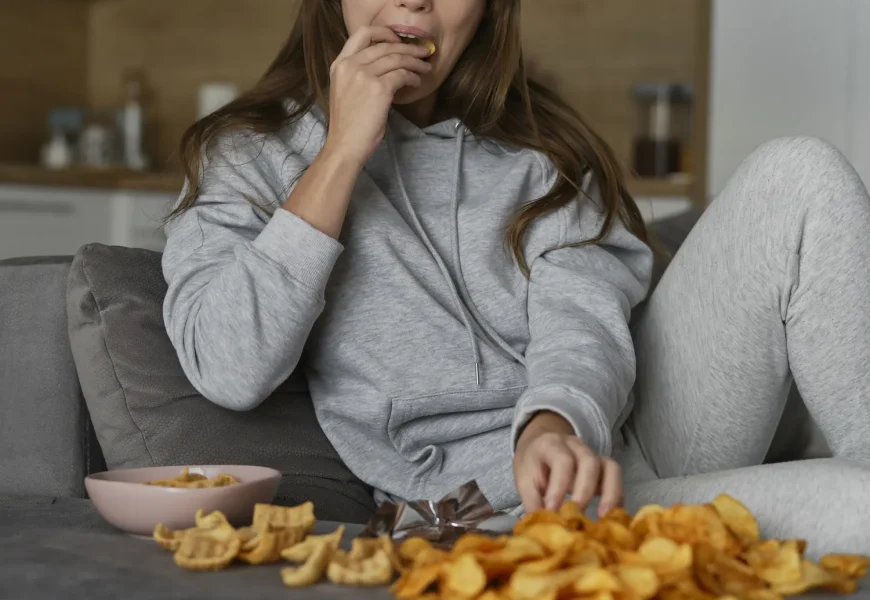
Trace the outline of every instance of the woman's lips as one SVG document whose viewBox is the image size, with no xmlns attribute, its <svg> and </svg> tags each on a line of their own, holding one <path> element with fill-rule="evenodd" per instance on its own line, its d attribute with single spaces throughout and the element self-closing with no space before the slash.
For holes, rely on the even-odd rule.
<svg viewBox="0 0 870 600">
<path fill-rule="evenodd" d="M 431 33 L 416 27 L 405 25 L 390 25 L 389 28 L 398 34 L 407 34 L 422 39 L 431 41 L 434 37 Z"/>
</svg>

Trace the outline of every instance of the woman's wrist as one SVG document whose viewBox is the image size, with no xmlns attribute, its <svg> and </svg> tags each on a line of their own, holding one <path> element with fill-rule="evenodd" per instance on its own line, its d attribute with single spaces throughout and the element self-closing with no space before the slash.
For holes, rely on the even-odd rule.
<svg viewBox="0 0 870 600">
<path fill-rule="evenodd" d="M 357 173 L 361 172 L 366 161 L 357 156 L 351 151 L 345 145 L 335 141 L 328 136 L 316 160 L 335 166 L 333 167 L 344 171 L 349 170 Z"/>
<path fill-rule="evenodd" d="M 565 435 L 575 435 L 574 427 L 563 417 L 557 413 L 549 411 L 540 411 L 532 416 L 520 434 L 518 441 L 518 446 L 546 433 L 553 433 Z"/>
</svg>

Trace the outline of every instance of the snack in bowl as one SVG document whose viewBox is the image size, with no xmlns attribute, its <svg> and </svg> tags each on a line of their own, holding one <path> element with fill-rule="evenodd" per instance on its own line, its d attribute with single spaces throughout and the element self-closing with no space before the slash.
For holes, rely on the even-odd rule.
<svg viewBox="0 0 870 600">
<path fill-rule="evenodd" d="M 184 568 L 203 571 L 223 569 L 236 560 L 258 564 L 284 559 L 298 564 L 280 569 L 281 580 L 289 587 L 311 586 L 325 580 L 343 586 L 378 586 L 392 584 L 391 591 L 400 600 L 434 600 L 441 598 L 494 600 L 777 600 L 816 589 L 845 594 L 854 592 L 870 566 L 870 557 L 844 554 L 827 554 L 817 563 L 805 558 L 806 543 L 800 540 L 762 540 L 756 519 L 740 501 L 722 494 L 709 504 L 662 506 L 648 505 L 632 516 L 621 508 L 596 521 L 587 518 L 576 504 L 568 502 L 558 511 L 541 510 L 527 515 L 516 524 L 511 535 L 491 536 L 475 532 L 462 535 L 450 548 L 438 547 L 424 538 L 412 537 L 397 545 L 389 536 L 353 539 L 349 550 L 340 548 L 344 527 L 325 535 L 310 535 L 315 521 L 312 503 L 291 508 L 257 505 L 253 525 L 235 530 L 220 514 L 197 514 L 195 529 L 174 532 L 159 526 L 153 534 L 157 543 L 175 553 L 175 563 Z M 256 552 L 257 561 L 246 560 L 244 552 Z"/>
<path fill-rule="evenodd" d="M 274 499 L 281 481 L 281 472 L 267 467 L 239 465 L 191 465 L 187 475 L 201 475 L 207 480 L 217 480 L 220 475 L 230 476 L 238 483 L 204 487 L 169 487 L 162 485 L 145 485 L 153 482 L 177 478 L 182 471 L 182 466 L 152 467 L 113 470 L 89 475 L 85 480 L 88 495 L 99 513 L 108 523 L 129 534 L 151 537 L 157 524 L 161 523 L 170 531 L 194 528 L 196 511 L 202 508 L 207 514 L 218 510 L 234 525 L 250 524 L 256 503 L 271 503 Z"/>
<path fill-rule="evenodd" d="M 166 479 L 159 479 L 152 481 L 145 482 L 146 485 L 158 486 L 174 488 L 201 488 L 220 487 L 239 484 L 241 482 L 230 474 L 221 473 L 211 478 L 199 473 L 191 473 L 189 467 L 184 467 L 181 473 L 177 477 Z"/>
</svg>

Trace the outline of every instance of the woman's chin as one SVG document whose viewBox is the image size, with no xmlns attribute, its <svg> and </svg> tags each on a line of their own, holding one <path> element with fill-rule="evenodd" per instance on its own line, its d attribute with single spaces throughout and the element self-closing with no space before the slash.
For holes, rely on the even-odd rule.
<svg viewBox="0 0 870 600">
<path fill-rule="evenodd" d="M 404 87 L 397 91 L 394 97 L 393 104 L 396 105 L 407 105 L 416 103 L 428 97 L 431 92 L 420 88 L 410 87 Z"/>
</svg>

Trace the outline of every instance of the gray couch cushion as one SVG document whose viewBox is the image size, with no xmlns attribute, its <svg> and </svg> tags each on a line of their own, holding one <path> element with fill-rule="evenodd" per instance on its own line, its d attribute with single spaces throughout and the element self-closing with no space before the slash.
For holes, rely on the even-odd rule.
<svg viewBox="0 0 870 600">
<path fill-rule="evenodd" d="M 92 244 L 82 248 L 72 261 L 67 298 L 70 340 L 85 399 L 109 468 L 180 464 L 256 464 L 274 467 L 286 474 L 279 496 L 285 502 L 315 501 L 319 518 L 358 522 L 366 521 L 374 507 L 371 492 L 344 465 L 318 425 L 303 380 L 293 377 L 253 412 L 237 413 L 219 408 L 198 394 L 185 376 L 164 327 L 161 308 L 166 289 L 158 253 L 149 251 Z"/>
<path fill-rule="evenodd" d="M 47 257 L 35 259 L 16 259 L 0 261 L 0 494 L 79 496 L 83 495 L 83 479 L 88 449 L 87 419 L 68 342 L 65 305 L 66 281 L 70 258 Z"/>
</svg>

